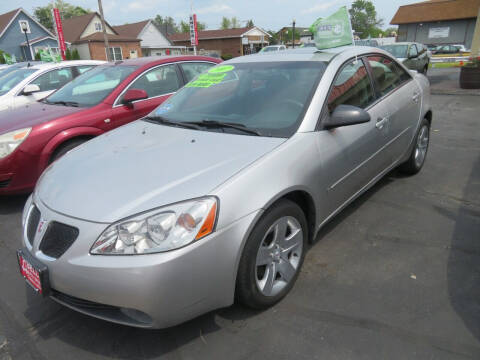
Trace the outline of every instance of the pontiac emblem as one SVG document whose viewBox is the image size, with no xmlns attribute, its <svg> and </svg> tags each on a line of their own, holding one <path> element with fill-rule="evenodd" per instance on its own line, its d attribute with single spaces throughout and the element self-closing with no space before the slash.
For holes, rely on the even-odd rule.
<svg viewBox="0 0 480 360">
<path fill-rule="evenodd" d="M 43 229 L 43 227 L 47 221 L 46 220 L 42 220 L 39 222 L 38 229 L 38 233 L 41 233 Z"/>
</svg>

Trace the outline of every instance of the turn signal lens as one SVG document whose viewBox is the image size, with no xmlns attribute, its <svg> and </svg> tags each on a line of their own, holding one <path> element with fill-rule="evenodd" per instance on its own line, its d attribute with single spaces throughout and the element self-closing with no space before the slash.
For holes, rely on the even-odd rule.
<svg viewBox="0 0 480 360">
<path fill-rule="evenodd" d="M 199 231 L 196 237 L 197 240 L 202 238 L 213 232 L 214 226 L 215 226 L 216 214 L 216 203 L 214 203 L 209 212 L 208 215 Z"/>
</svg>

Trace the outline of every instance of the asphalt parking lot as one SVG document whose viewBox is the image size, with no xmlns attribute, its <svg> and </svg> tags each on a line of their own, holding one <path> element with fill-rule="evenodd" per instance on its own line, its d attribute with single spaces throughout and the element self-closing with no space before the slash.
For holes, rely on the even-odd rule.
<svg viewBox="0 0 480 360">
<path fill-rule="evenodd" d="M 480 135 L 479 96 L 433 96 L 434 117 L 431 135 L 431 145 L 426 164 L 421 173 L 413 177 L 405 177 L 393 172 L 355 202 L 322 230 L 309 252 L 297 283 L 290 295 L 275 307 L 263 312 L 253 312 L 236 305 L 207 314 L 177 327 L 164 330 L 141 330 L 113 324 L 91 318 L 62 307 L 48 299 L 40 299 L 26 286 L 18 273 L 15 251 L 18 247 L 21 230 L 21 212 L 25 197 L 0 198 L 0 359 L 231 359 L 480 359 Z"/>
</svg>

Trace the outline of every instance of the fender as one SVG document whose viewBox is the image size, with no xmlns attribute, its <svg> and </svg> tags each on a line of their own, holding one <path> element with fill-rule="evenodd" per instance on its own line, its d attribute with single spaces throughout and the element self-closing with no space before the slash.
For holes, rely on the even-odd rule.
<svg viewBox="0 0 480 360">
<path fill-rule="evenodd" d="M 46 167 L 50 158 L 51 154 L 55 151 L 58 146 L 69 140 L 77 137 L 86 136 L 90 136 L 95 137 L 104 133 L 102 130 L 94 127 L 75 127 L 60 132 L 50 139 L 43 149 L 41 154 L 39 168 L 43 171 Z"/>
</svg>

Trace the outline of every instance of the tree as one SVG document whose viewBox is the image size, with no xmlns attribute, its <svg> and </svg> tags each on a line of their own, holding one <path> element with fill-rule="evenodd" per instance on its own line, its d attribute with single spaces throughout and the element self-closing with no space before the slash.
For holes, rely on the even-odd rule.
<svg viewBox="0 0 480 360">
<path fill-rule="evenodd" d="M 66 60 L 72 60 L 72 54 L 69 47 L 68 49 L 67 47 L 65 55 Z"/>
<path fill-rule="evenodd" d="M 82 8 L 82 7 L 70 4 L 62 0 L 55 0 L 54 7 L 59 9 L 60 14 L 62 19 L 68 19 L 74 17 L 83 15 L 92 11 Z M 52 14 L 52 10 L 53 6 L 50 2 L 48 5 L 41 7 L 36 7 L 34 10 L 34 17 L 45 27 L 54 33 L 54 24 Z"/>
<path fill-rule="evenodd" d="M 252 19 L 251 19 L 247 21 L 246 26 L 247 27 L 254 27 L 254 23 Z"/>
<path fill-rule="evenodd" d="M 273 45 L 279 44 L 278 33 L 275 32 L 271 30 L 269 30 L 266 32 L 270 35 L 269 42 L 272 46 Z"/>
<path fill-rule="evenodd" d="M 179 32 L 179 28 L 173 18 L 168 16 L 169 17 L 162 17 L 161 15 L 157 15 L 154 19 L 153 22 L 158 28 L 165 32 L 169 34 L 171 34 Z"/>
<path fill-rule="evenodd" d="M 240 27 L 240 23 L 238 19 L 236 18 L 238 17 L 232 17 L 230 21 L 231 24 L 231 28 L 238 28 Z"/>
<path fill-rule="evenodd" d="M 383 31 L 383 35 L 386 37 L 396 36 L 398 33 L 398 27 L 390 27 Z"/>
<path fill-rule="evenodd" d="M 231 22 L 229 18 L 225 17 L 223 17 L 222 20 L 221 25 L 221 29 L 230 29 L 231 27 Z"/>
<path fill-rule="evenodd" d="M 80 56 L 78 50 L 75 48 L 72 53 L 72 60 L 80 60 Z"/>
<path fill-rule="evenodd" d="M 186 22 L 182 20 L 180 23 L 179 29 L 181 33 L 189 33 L 190 31 L 190 26 L 189 22 Z M 198 22 L 197 20 L 197 30 L 200 31 L 205 30 L 206 28 L 206 24 L 201 22 Z"/>
<path fill-rule="evenodd" d="M 367 0 L 355 0 L 349 10 L 350 15 L 353 29 L 357 32 L 360 38 L 377 37 L 374 35 L 378 35 L 378 30 L 383 24 L 383 19 L 377 18 L 377 13 L 375 7 L 371 1 Z"/>
</svg>

